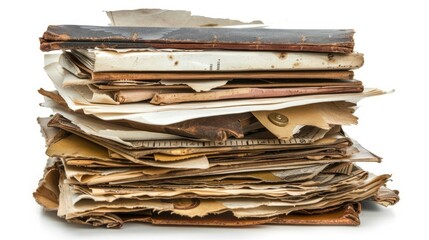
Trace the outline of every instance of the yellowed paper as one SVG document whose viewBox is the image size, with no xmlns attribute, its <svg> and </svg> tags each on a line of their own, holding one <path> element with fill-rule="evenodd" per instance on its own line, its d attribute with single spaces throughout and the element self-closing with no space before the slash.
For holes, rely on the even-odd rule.
<svg viewBox="0 0 429 240">
<path fill-rule="evenodd" d="M 106 12 L 113 26 L 129 26 L 152 27 L 213 27 L 250 25 L 251 27 L 260 26 L 264 23 L 258 20 L 247 23 L 236 20 L 234 20 L 223 18 L 216 18 L 194 15 L 190 11 L 180 10 L 156 9 L 136 9 L 134 10 L 130 10 L 108 11 Z"/>
<path fill-rule="evenodd" d="M 327 130 L 331 128 L 332 125 L 346 125 L 357 124 L 357 117 L 354 116 L 351 108 L 353 105 L 348 106 L 343 104 L 338 104 L 335 102 L 328 102 L 324 103 L 318 103 L 294 107 L 272 111 L 260 111 L 252 112 L 255 117 L 272 133 L 280 139 L 288 139 L 298 132 L 299 132 L 302 127 L 307 126 L 312 126 Z M 270 114 L 278 115 L 285 118 L 285 126 L 281 126 L 272 122 L 270 119 Z"/>
</svg>

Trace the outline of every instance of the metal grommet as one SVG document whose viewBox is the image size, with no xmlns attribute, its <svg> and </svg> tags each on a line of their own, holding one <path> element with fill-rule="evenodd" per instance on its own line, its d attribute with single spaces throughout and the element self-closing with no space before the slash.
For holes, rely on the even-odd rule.
<svg viewBox="0 0 429 240">
<path fill-rule="evenodd" d="M 282 114 L 274 112 L 268 115 L 268 118 L 270 121 L 271 122 L 277 126 L 282 127 L 286 126 L 287 125 L 289 121 L 287 117 Z"/>
</svg>

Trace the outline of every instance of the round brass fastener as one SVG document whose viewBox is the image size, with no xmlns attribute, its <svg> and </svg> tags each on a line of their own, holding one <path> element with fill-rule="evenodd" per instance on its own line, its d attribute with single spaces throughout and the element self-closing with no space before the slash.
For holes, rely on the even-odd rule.
<svg viewBox="0 0 429 240">
<path fill-rule="evenodd" d="M 271 122 L 277 126 L 282 127 L 287 125 L 289 121 L 289 119 L 284 115 L 279 113 L 273 112 L 268 115 L 268 118 L 270 121 Z"/>
</svg>

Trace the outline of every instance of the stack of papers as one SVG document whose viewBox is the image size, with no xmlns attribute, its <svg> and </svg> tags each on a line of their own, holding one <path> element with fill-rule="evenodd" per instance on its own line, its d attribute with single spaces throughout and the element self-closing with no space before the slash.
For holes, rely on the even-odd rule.
<svg viewBox="0 0 429 240">
<path fill-rule="evenodd" d="M 357 102 L 363 98 L 384 94 L 382 90 L 364 88 L 362 82 L 353 79 L 353 70 L 363 66 L 363 55 L 353 51 L 353 30 L 299 30 L 248 28 L 193 28 L 91 26 L 59 25 L 49 26 L 41 39 L 42 51 L 63 50 L 45 55 L 45 70 L 55 86 L 55 91 L 38 90 L 46 99 L 42 105 L 53 110 L 53 116 L 38 119 L 46 141 L 48 161 L 43 177 L 33 197 L 47 210 L 57 211 L 59 217 L 71 222 L 96 226 L 119 227 L 128 221 L 168 225 L 239 226 L 261 224 L 296 224 L 359 225 L 360 201 L 371 200 L 385 206 L 392 205 L 399 201 L 398 192 L 384 187 L 391 175 L 374 175 L 357 166 L 357 162 L 380 162 L 380 158 L 367 150 L 345 134 L 340 126 L 358 124 L 354 112 Z"/>
</svg>

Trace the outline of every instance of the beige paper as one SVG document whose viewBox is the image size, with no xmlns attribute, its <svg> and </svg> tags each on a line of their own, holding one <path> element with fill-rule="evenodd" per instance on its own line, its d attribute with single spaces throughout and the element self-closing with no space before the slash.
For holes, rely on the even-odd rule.
<svg viewBox="0 0 429 240">
<path fill-rule="evenodd" d="M 107 73 L 124 72 L 195 72 L 210 72 L 214 71 L 231 72 L 274 71 L 287 71 L 350 70 L 357 69 L 363 65 L 363 55 L 359 53 L 339 54 L 334 53 L 294 52 L 258 51 L 237 51 L 215 50 L 206 51 L 196 50 L 145 49 L 78 49 L 71 51 L 73 63 L 77 66 L 85 65 L 82 67 L 93 73 L 103 72 Z"/>
<path fill-rule="evenodd" d="M 160 83 L 167 86 L 182 85 L 186 85 L 190 87 L 197 92 L 200 92 L 209 91 L 215 88 L 217 88 L 223 86 L 228 83 L 229 80 L 211 80 L 209 81 L 205 80 L 161 80 Z"/>
<path fill-rule="evenodd" d="M 178 136 L 170 134 L 152 132 L 140 130 L 136 130 L 136 129 L 109 122 L 103 121 L 99 119 L 90 117 L 83 114 L 76 113 L 72 113 L 65 111 L 51 103 L 51 107 L 55 113 L 59 113 L 84 132 L 89 135 L 93 135 L 99 137 L 111 140 L 128 146 L 133 146 L 129 141 L 142 140 L 174 140 L 183 139 L 183 137 Z M 48 100 L 44 102 L 52 102 Z"/>
<path fill-rule="evenodd" d="M 258 99 L 235 100 L 208 102 L 204 104 L 198 103 L 191 103 L 163 106 L 155 106 L 148 103 L 141 103 L 118 105 L 90 104 L 81 94 L 75 90 L 70 88 L 64 88 L 62 85 L 64 79 L 77 78 L 71 74 L 67 72 L 58 64 L 51 64 L 45 67 L 45 68 L 59 93 L 67 103 L 70 109 L 75 110 L 82 110 L 87 114 L 92 114 L 104 120 L 113 120 L 126 119 L 132 121 L 150 124 L 165 125 L 196 118 L 245 112 L 267 110 L 274 110 L 320 102 L 343 101 L 356 102 L 365 97 L 380 95 L 385 93 L 378 89 L 366 89 L 361 93 L 316 95 L 308 96 L 286 97 Z"/>
<path fill-rule="evenodd" d="M 351 104 L 338 104 L 335 102 L 327 102 L 323 103 L 318 103 L 294 107 L 272 111 L 262 111 L 252 112 L 255 117 L 272 133 L 280 139 L 288 139 L 298 132 L 299 132 L 302 127 L 307 126 L 312 126 L 328 130 L 330 129 L 332 125 L 346 125 L 357 124 L 357 117 L 353 116 L 353 111 L 351 108 L 355 105 Z M 278 126 L 269 119 L 269 114 L 279 114 L 287 118 L 287 124 L 284 126 Z"/>
<path fill-rule="evenodd" d="M 47 150 L 46 154 L 51 157 L 76 158 L 105 160 L 109 161 L 110 157 L 106 149 L 99 145 L 84 139 L 75 135 L 72 135 L 50 145 Z M 204 169 L 209 168 L 209 164 L 206 157 L 197 157 L 179 161 L 162 162 L 146 160 L 140 159 L 135 161 L 135 163 L 150 166 L 165 168 L 199 169 Z"/>
<path fill-rule="evenodd" d="M 129 26 L 152 27 L 211 27 L 234 26 L 243 26 L 250 25 L 250 27 L 260 26 L 264 23 L 258 20 L 247 23 L 236 20 L 221 18 L 216 18 L 194 15 L 190 11 L 180 10 L 154 9 L 137 9 L 135 10 L 130 10 L 108 11 L 106 12 L 113 26 Z"/>
</svg>

